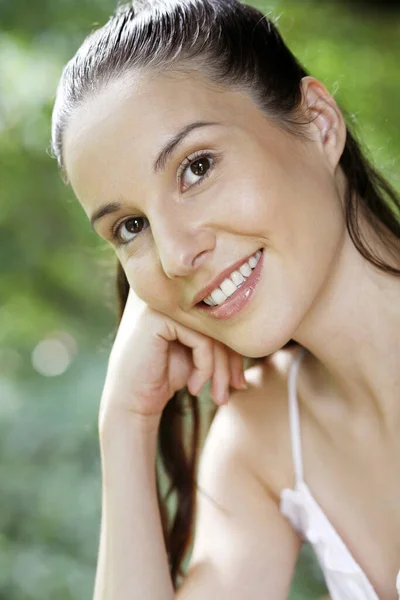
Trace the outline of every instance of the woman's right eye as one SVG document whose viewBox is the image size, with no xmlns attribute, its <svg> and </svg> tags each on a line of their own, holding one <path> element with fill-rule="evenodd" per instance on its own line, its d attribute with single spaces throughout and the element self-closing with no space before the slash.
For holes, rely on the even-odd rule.
<svg viewBox="0 0 400 600">
<path fill-rule="evenodd" d="M 119 244 L 123 245 L 128 243 L 132 241 L 142 231 L 146 228 L 145 221 L 148 225 L 148 219 L 144 217 L 130 217 L 123 221 L 115 227 L 113 233 L 113 237 Z"/>
</svg>

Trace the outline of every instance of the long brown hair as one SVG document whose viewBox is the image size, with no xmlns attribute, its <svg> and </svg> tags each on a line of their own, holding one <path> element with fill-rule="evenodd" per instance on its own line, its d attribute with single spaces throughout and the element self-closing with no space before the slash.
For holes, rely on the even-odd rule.
<svg viewBox="0 0 400 600">
<path fill-rule="evenodd" d="M 91 34 L 64 69 L 57 92 L 52 124 L 52 149 L 63 170 L 63 135 L 73 110 L 108 82 L 131 70 L 144 69 L 159 72 L 169 69 L 200 70 L 212 81 L 221 85 L 247 91 L 265 114 L 294 136 L 306 136 L 303 127 L 307 122 L 299 109 L 301 102 L 301 79 L 309 74 L 289 50 L 272 21 L 256 9 L 235 0 L 136 0 L 134 4 L 121 6 L 105 25 Z M 165 407 L 159 427 L 157 484 L 159 503 L 172 580 L 176 590 L 183 571 L 183 563 L 193 539 L 196 492 L 196 477 L 202 415 L 196 398 L 185 389 L 174 395 Z M 346 224 L 353 243 L 366 260 L 388 273 L 399 277 L 400 269 L 386 262 L 364 242 L 359 217 L 361 212 L 387 248 L 397 249 L 400 238 L 400 201 L 390 183 L 370 164 L 347 124 L 346 144 L 339 163 L 346 177 L 345 212 Z M 124 271 L 118 262 L 117 284 L 120 317 L 126 303 L 129 287 Z M 173 497 L 176 508 L 171 509 Z"/>
</svg>

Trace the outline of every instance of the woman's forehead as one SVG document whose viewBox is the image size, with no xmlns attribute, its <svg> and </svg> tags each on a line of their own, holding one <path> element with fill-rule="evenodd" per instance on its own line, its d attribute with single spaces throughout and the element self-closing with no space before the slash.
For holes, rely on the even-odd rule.
<svg viewBox="0 0 400 600">
<path fill-rule="evenodd" d="M 237 118 L 243 115 L 246 123 L 251 113 L 257 110 L 249 94 L 215 86 L 197 74 L 191 76 L 179 73 L 165 75 L 137 75 L 129 74 L 109 82 L 75 109 L 69 121 L 65 136 L 64 146 L 66 155 L 73 154 L 77 149 L 78 144 L 85 142 L 89 136 L 99 136 L 119 126 L 123 129 L 130 125 L 137 136 L 148 137 L 156 130 L 171 134 L 171 129 L 180 127 L 192 118 L 193 120 L 218 116 L 226 122 L 237 122 Z"/>
<path fill-rule="evenodd" d="M 260 112 L 248 94 L 216 87 L 198 76 L 190 77 L 186 74 L 168 74 L 168 76 L 158 75 L 154 77 L 147 75 L 123 77 L 109 83 L 75 110 L 66 129 L 64 141 L 64 163 L 70 181 L 78 196 L 87 194 L 80 190 L 82 182 L 98 177 L 98 173 L 108 169 L 115 159 L 121 167 L 121 162 L 131 161 L 136 154 L 148 169 L 160 145 L 184 126 L 196 121 L 209 121 L 218 122 L 232 128 L 242 127 L 246 128 L 259 127 Z"/>
</svg>

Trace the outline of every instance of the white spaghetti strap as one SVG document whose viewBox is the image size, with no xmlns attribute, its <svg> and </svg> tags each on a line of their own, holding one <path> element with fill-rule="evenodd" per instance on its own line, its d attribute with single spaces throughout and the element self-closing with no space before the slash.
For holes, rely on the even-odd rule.
<svg viewBox="0 0 400 600">
<path fill-rule="evenodd" d="M 295 472 L 296 481 L 296 485 L 303 481 L 303 468 L 301 444 L 301 437 L 299 411 L 298 401 L 296 388 L 297 384 L 297 379 L 300 363 L 307 350 L 306 348 L 302 348 L 297 355 L 290 366 L 288 380 L 289 408 L 289 415 L 292 450 L 292 454 Z"/>
</svg>

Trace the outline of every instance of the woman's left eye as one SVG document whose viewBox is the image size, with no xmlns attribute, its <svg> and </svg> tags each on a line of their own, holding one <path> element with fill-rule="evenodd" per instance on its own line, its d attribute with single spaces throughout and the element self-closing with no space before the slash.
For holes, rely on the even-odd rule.
<svg viewBox="0 0 400 600">
<path fill-rule="evenodd" d="M 184 184 L 184 191 L 189 188 L 200 183 L 205 178 L 210 174 L 214 166 L 215 160 L 212 156 L 201 154 L 200 155 L 186 158 L 178 172 L 178 180 Z"/>
</svg>

